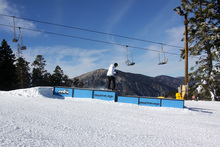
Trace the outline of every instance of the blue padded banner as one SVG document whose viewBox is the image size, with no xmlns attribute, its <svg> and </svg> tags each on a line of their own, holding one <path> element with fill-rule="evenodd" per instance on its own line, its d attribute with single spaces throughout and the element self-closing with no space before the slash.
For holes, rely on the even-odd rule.
<svg viewBox="0 0 220 147">
<path fill-rule="evenodd" d="M 93 91 L 92 90 L 78 89 L 74 89 L 74 96 L 72 97 L 77 98 L 92 98 L 93 94 Z"/>
<path fill-rule="evenodd" d="M 184 100 L 177 100 L 173 99 L 175 100 L 166 99 L 162 99 L 161 106 L 162 107 L 171 107 L 180 108 L 184 108 Z"/>
<path fill-rule="evenodd" d="M 115 101 L 115 98 L 116 92 L 106 91 L 94 91 L 93 99 L 94 97 L 94 99 L 98 99 L 110 101 Z"/>
<path fill-rule="evenodd" d="M 72 97 L 73 89 L 69 88 L 68 88 L 54 87 L 54 93 L 53 91 L 54 95 L 56 95 L 66 97 Z"/>
<path fill-rule="evenodd" d="M 137 104 L 138 104 L 139 98 L 137 97 L 128 97 L 122 96 L 118 96 L 118 102 L 126 103 Z"/>
<path fill-rule="evenodd" d="M 162 100 L 158 99 L 153 98 L 155 99 L 151 98 L 140 98 L 139 105 L 147 106 L 160 107 L 161 103 L 160 105 L 160 102 Z"/>
</svg>

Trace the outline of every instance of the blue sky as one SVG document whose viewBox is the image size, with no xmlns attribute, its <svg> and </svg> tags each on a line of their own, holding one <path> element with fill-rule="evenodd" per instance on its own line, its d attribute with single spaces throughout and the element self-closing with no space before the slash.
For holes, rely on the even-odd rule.
<svg viewBox="0 0 220 147">
<path fill-rule="evenodd" d="M 24 45 L 28 48 L 22 52 L 22 56 L 28 61 L 32 63 L 38 54 L 42 54 L 46 61 L 46 68 L 51 74 L 58 64 L 70 78 L 101 68 L 108 69 L 109 65 L 116 62 L 119 64 L 118 70 L 150 76 L 166 75 L 175 77 L 184 76 L 185 70 L 185 64 L 184 60 L 180 60 L 180 56 L 171 54 L 165 54 L 168 59 L 168 64 L 162 65 L 158 65 L 158 53 L 161 49 L 161 45 L 153 43 L 139 41 L 85 31 L 41 23 L 20 19 L 15 19 L 15 23 L 16 27 L 21 27 L 21 29 Z M 181 38 L 184 37 L 184 18 L 175 13 L 173 9 L 181 4 L 181 0 L 0 0 L 0 14 L 2 14 L 35 20 L 75 27 L 107 33 L 131 37 L 149 41 L 184 47 L 184 42 L 181 42 Z M 14 34 L 13 28 L 0 25 L 0 41 L 5 39 L 16 54 L 17 51 L 17 43 L 12 42 Z M 114 43 L 116 44 L 108 44 L 69 37 L 55 35 L 27 30 L 22 28 L 26 28 L 34 30 L 38 30 L 62 34 Z M 132 53 L 133 59 L 136 64 L 133 66 L 128 66 L 124 63 L 127 59 L 126 54 L 126 47 L 115 45 L 117 44 L 126 45 L 141 48 L 151 49 L 145 50 L 129 47 L 129 51 Z M 180 54 L 180 48 L 163 45 L 164 51 L 176 54 Z M 0 15 L 0 24 L 13 25 L 12 17 L 7 17 Z M 189 62 L 189 67 L 195 62 L 190 57 Z M 16 29 L 17 36 L 19 30 Z"/>
</svg>

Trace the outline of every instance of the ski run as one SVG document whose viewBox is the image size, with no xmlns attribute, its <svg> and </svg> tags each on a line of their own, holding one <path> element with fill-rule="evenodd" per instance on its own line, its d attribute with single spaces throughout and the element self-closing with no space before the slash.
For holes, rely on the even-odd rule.
<svg viewBox="0 0 220 147">
<path fill-rule="evenodd" d="M 47 146 L 52 147 L 60 146 L 69 147 L 142 147 L 146 146 L 159 147 L 181 146 L 190 147 L 220 147 L 220 103 L 211 101 L 185 101 L 185 109 L 174 108 L 138 106 L 140 105 L 113 102 L 84 98 L 63 98 L 58 96 L 54 96 L 52 91 L 54 87 L 35 87 L 31 88 L 9 91 L 0 91 L 0 147 L 36 146 L 43 147 Z"/>
</svg>

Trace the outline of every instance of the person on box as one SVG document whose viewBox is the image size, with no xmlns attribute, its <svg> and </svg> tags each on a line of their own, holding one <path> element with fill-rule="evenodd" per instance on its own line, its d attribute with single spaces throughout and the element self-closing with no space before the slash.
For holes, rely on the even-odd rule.
<svg viewBox="0 0 220 147">
<path fill-rule="evenodd" d="M 115 90 L 115 79 L 114 75 L 118 73 L 115 71 L 116 66 L 117 68 L 118 66 L 118 64 L 116 63 L 112 64 L 111 64 L 108 70 L 107 75 L 108 79 L 108 83 L 107 88 L 113 90 Z M 113 85 L 112 88 L 110 88 L 111 84 L 112 81 Z"/>
</svg>

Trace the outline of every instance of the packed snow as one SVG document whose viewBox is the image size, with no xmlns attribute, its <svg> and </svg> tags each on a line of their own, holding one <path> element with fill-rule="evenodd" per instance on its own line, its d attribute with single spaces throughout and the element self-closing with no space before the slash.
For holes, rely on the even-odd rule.
<svg viewBox="0 0 220 147">
<path fill-rule="evenodd" d="M 78 146 L 87 146 L 91 147 L 104 146 L 130 147 L 157 146 L 197 146 L 201 147 L 213 146 L 220 147 L 220 103 L 209 101 L 185 101 L 186 108 L 182 109 L 178 108 L 174 108 L 139 106 L 134 104 L 130 104 L 105 101 L 95 99 L 81 98 L 71 98 L 55 96 L 52 94 L 53 87 L 35 87 L 26 89 L 16 90 L 6 92 L 0 90 L 0 146 L 65 146 L 69 147 Z"/>
</svg>

